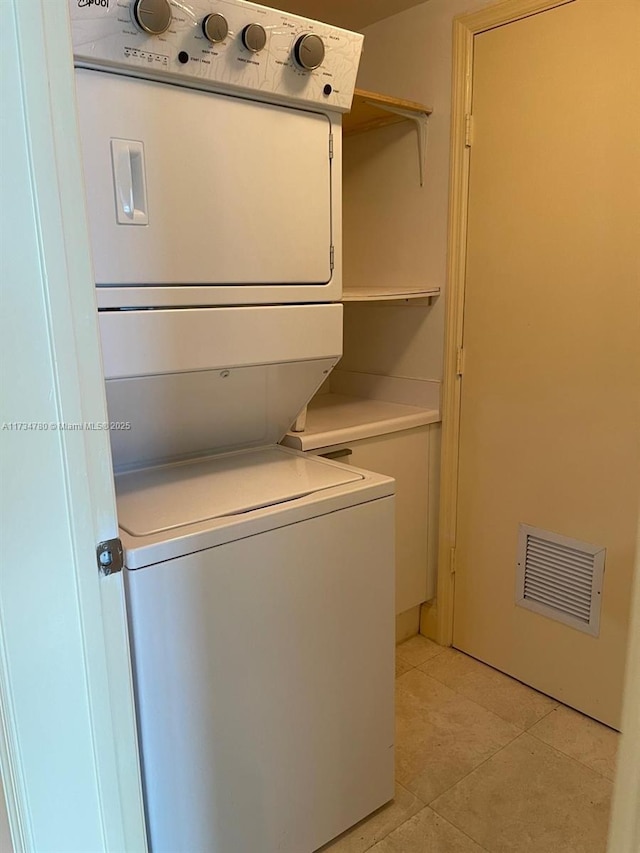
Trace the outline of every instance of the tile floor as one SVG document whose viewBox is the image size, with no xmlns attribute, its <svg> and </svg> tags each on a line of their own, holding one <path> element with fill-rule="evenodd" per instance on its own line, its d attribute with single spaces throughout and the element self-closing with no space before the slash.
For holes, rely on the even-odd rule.
<svg viewBox="0 0 640 853">
<path fill-rule="evenodd" d="M 465 655 L 416 636 L 396 648 L 396 799 L 321 850 L 327 853 L 517 853 L 604 853 L 618 737 L 617 733 Z"/>
</svg>

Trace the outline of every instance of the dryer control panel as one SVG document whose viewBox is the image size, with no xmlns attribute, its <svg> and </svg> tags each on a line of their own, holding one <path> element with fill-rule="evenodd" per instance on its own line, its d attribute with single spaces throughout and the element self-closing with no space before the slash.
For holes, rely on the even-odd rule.
<svg viewBox="0 0 640 853">
<path fill-rule="evenodd" d="M 230 93 L 249 94 L 262 100 L 305 105 L 321 105 L 324 109 L 342 112 L 350 110 L 363 41 L 363 35 L 241 0 L 76 0 L 69 0 L 76 65 L 130 75 Z"/>
</svg>

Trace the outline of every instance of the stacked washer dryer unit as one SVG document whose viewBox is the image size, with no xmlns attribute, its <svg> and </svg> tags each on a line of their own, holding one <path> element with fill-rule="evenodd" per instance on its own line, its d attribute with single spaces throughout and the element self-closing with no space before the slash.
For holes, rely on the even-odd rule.
<svg viewBox="0 0 640 853">
<path fill-rule="evenodd" d="M 239 0 L 184 2 L 161 0 L 70 0 L 84 169 L 110 419 L 132 427 L 111 432 L 118 511 L 123 546 L 149 838 L 153 852 L 309 853 L 393 797 L 393 481 L 328 460 L 305 457 L 276 444 L 341 356 L 341 113 L 350 107 L 362 40 L 359 35 Z"/>
</svg>

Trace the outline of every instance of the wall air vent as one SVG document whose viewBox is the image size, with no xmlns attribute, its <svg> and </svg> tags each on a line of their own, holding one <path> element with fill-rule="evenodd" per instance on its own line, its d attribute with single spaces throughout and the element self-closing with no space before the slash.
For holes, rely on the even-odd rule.
<svg viewBox="0 0 640 853">
<path fill-rule="evenodd" d="M 598 637 L 606 549 L 520 523 L 518 542 L 516 604 Z"/>
</svg>

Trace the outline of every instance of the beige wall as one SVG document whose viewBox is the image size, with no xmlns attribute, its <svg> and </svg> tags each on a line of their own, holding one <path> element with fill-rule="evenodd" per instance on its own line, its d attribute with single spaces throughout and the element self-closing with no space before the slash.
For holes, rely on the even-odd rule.
<svg viewBox="0 0 640 853">
<path fill-rule="evenodd" d="M 446 269 L 451 75 L 451 33 L 453 16 L 485 6 L 487 0 L 431 0 L 364 29 L 365 47 L 357 86 L 421 102 L 434 108 L 430 123 L 425 186 L 419 187 L 416 133 L 408 123 L 346 139 L 344 147 L 344 235 L 345 281 L 346 285 L 438 285 L 444 289 Z M 347 305 L 345 313 L 345 354 L 341 365 L 343 369 L 422 379 L 441 379 L 444 329 L 444 293 L 429 307 L 383 307 L 371 305 Z"/>
<path fill-rule="evenodd" d="M 363 26 L 390 16 L 412 6 L 418 5 L 422 0 L 347 0 L 282 0 L 262 0 L 262 4 L 294 13 L 306 17 L 328 22 L 337 26 L 360 31 Z"/>
</svg>

